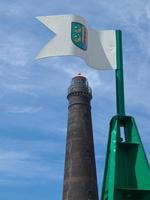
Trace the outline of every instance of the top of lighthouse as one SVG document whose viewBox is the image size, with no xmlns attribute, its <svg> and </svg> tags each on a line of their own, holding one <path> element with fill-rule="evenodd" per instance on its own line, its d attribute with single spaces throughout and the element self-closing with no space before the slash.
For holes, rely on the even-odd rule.
<svg viewBox="0 0 150 200">
<path fill-rule="evenodd" d="M 84 95 L 88 95 L 91 99 L 92 97 L 92 91 L 90 87 L 89 86 L 87 78 L 82 75 L 79 72 L 79 74 L 72 78 L 70 87 L 68 89 L 68 97 L 71 93 L 72 94 L 76 95 L 78 93 L 79 95 L 79 93 Z"/>
</svg>

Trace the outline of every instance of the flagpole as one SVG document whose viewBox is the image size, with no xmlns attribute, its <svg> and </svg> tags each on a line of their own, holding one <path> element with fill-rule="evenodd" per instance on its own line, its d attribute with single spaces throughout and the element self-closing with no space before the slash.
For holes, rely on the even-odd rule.
<svg viewBox="0 0 150 200">
<path fill-rule="evenodd" d="M 117 115 L 121 116 L 125 116 L 125 108 L 124 91 L 124 86 L 123 69 L 123 64 L 122 47 L 122 35 L 121 30 L 116 30 L 116 43 L 117 49 L 116 47 L 117 51 L 116 53 L 117 57 L 117 68 L 115 73 L 116 75 L 116 97 L 117 111 Z"/>
</svg>

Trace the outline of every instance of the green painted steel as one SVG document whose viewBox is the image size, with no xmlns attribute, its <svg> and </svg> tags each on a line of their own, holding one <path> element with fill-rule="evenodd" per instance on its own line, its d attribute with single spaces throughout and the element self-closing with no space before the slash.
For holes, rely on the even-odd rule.
<svg viewBox="0 0 150 200">
<path fill-rule="evenodd" d="M 116 33 L 117 58 L 116 81 L 116 96 L 117 112 L 117 116 L 113 117 L 110 123 L 109 137 L 108 139 L 107 152 L 105 166 L 105 170 L 104 174 L 101 200 L 150 200 L 150 167 L 144 151 L 143 147 L 134 118 L 130 116 L 125 115 L 124 87 L 123 70 L 122 45 L 122 35 L 120 30 L 117 30 Z"/>
<path fill-rule="evenodd" d="M 108 142 L 106 159 L 104 176 L 102 192 L 101 200 L 150 200 L 150 167 L 144 151 L 144 150 L 138 131 L 134 118 L 130 116 L 116 116 L 112 118 L 110 125 L 109 137 Z"/>
<path fill-rule="evenodd" d="M 116 76 L 116 93 L 117 109 L 117 114 L 121 116 L 124 116 L 125 115 L 125 111 L 124 94 L 124 87 L 123 70 L 123 64 L 122 47 L 122 34 L 120 30 L 116 30 L 116 47 L 117 47 L 116 49 L 117 53 L 116 51 L 117 59 L 116 57 L 117 63 L 117 69 L 115 70 Z"/>
</svg>

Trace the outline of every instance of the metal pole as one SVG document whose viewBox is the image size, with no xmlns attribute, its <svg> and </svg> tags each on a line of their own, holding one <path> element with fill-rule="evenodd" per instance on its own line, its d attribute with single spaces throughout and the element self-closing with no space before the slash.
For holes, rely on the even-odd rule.
<svg viewBox="0 0 150 200">
<path fill-rule="evenodd" d="M 120 30 L 116 30 L 116 42 L 117 40 L 116 44 L 117 48 L 116 49 L 117 57 L 117 61 L 116 78 L 116 97 L 117 111 L 117 115 L 124 116 L 125 116 L 125 110 L 124 93 L 124 86 L 123 69 L 123 65 L 122 48 L 122 34 Z"/>
</svg>

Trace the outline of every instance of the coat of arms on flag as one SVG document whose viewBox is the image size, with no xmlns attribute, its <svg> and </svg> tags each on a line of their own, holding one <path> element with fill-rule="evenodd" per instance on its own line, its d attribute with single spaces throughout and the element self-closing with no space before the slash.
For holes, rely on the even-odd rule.
<svg viewBox="0 0 150 200">
<path fill-rule="evenodd" d="M 72 22 L 71 25 L 71 37 L 72 41 L 75 45 L 81 49 L 86 50 L 87 50 L 87 31 L 86 27 L 82 24 L 77 22 Z"/>
</svg>

